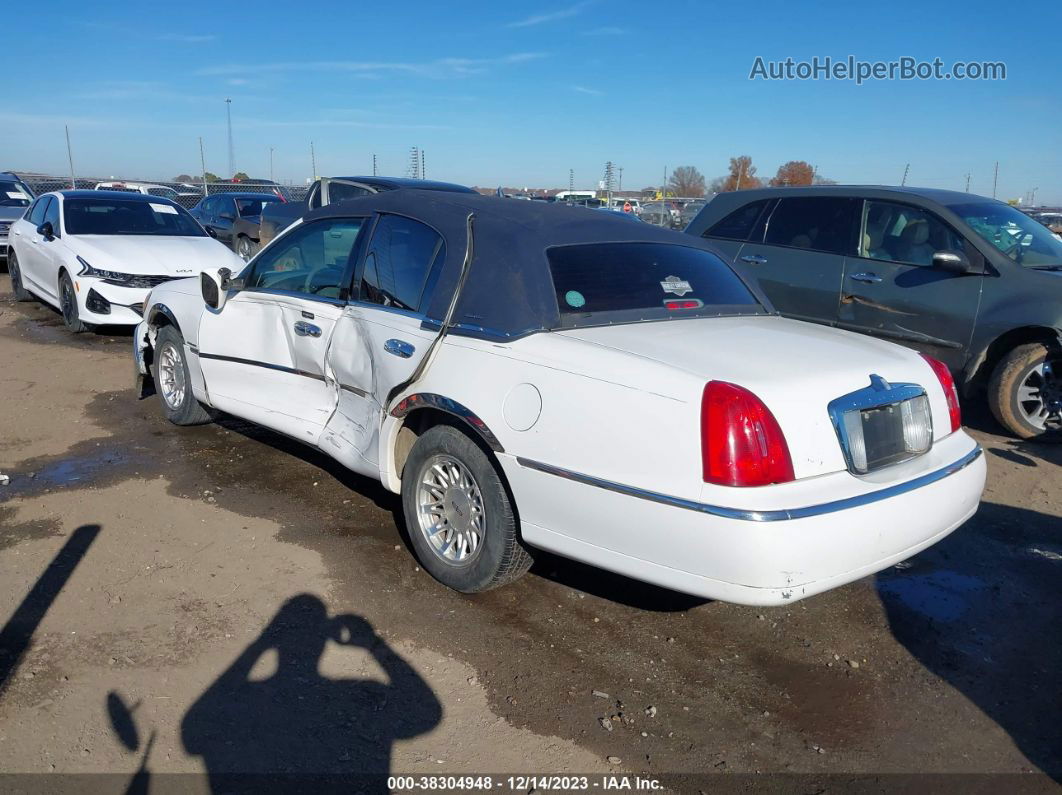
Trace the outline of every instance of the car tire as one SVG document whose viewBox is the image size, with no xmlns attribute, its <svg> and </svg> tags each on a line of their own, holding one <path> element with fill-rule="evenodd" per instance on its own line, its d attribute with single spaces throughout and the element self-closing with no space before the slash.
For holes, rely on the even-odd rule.
<svg viewBox="0 0 1062 795">
<path fill-rule="evenodd" d="M 237 255 L 246 262 L 250 260 L 256 254 L 260 247 L 258 242 L 242 234 L 237 240 L 236 251 Z"/>
<path fill-rule="evenodd" d="M 28 302 L 33 300 L 33 296 L 23 285 L 21 277 L 21 273 L 16 256 L 13 251 L 9 248 L 7 260 L 7 266 L 14 297 L 17 302 Z"/>
<path fill-rule="evenodd" d="M 163 326 L 158 332 L 154 348 L 153 375 L 156 390 L 166 416 L 171 423 L 181 426 L 191 426 L 205 424 L 213 421 L 213 414 L 195 398 L 191 388 L 191 381 L 183 337 L 173 326 Z"/>
<path fill-rule="evenodd" d="M 69 332 L 76 334 L 83 333 L 91 330 L 93 326 L 82 321 L 79 316 L 79 310 L 72 280 L 66 271 L 61 271 L 58 287 L 59 291 L 60 308 L 64 324 Z"/>
<path fill-rule="evenodd" d="M 405 464 L 402 481 L 402 503 L 407 531 L 417 557 L 426 570 L 442 584 L 463 593 L 482 592 L 516 580 L 529 569 L 533 559 L 518 538 L 518 524 L 511 496 L 500 471 L 480 446 L 457 428 L 447 425 L 437 425 L 424 432 L 414 445 Z"/>
<path fill-rule="evenodd" d="M 1030 343 L 1015 348 L 1002 358 L 995 367 L 988 386 L 988 397 L 991 410 L 997 421 L 1012 433 L 1022 439 L 1035 439 L 1039 441 L 1062 441 L 1062 357 L 1052 354 L 1046 344 Z"/>
</svg>

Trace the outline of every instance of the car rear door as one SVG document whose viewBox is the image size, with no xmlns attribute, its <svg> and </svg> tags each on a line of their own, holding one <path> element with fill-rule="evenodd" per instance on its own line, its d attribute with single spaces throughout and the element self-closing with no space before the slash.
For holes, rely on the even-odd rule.
<svg viewBox="0 0 1062 795">
<path fill-rule="evenodd" d="M 246 286 L 230 298 L 220 312 L 205 310 L 199 327 L 200 360 L 211 402 L 217 407 L 312 444 L 316 444 L 329 416 L 333 413 L 335 397 L 324 371 L 325 358 L 337 321 L 343 313 L 353 272 L 352 255 L 364 220 L 359 218 L 325 218 L 303 225 L 253 260 L 245 276 Z"/>
<path fill-rule="evenodd" d="M 217 196 L 213 207 L 212 222 L 218 240 L 231 247 L 233 243 L 233 227 L 238 216 L 234 199 L 230 196 Z"/>
<path fill-rule="evenodd" d="M 379 475 L 379 428 L 393 391 L 410 378 L 439 332 L 423 328 L 424 313 L 446 255 L 443 239 L 433 228 L 407 217 L 386 214 L 379 216 L 356 275 L 356 294 L 338 322 L 325 364 L 336 394 L 336 408 L 319 445 L 353 470 Z"/>
<path fill-rule="evenodd" d="M 929 209 L 894 201 L 865 200 L 861 212 L 860 241 L 856 255 L 847 259 L 837 324 L 844 328 L 893 340 L 934 356 L 956 371 L 964 366 L 979 307 L 983 282 L 983 259 L 975 247 L 950 225 Z M 944 250 L 964 252 L 977 273 L 960 274 L 933 267 L 933 252 Z"/>
<path fill-rule="evenodd" d="M 854 253 L 860 202 L 855 198 L 828 196 L 790 196 L 779 199 L 767 214 L 761 215 L 748 241 L 741 246 L 736 256 L 736 265 L 743 274 L 756 281 L 777 309 L 785 316 L 829 325 L 836 322 L 846 254 Z"/>
</svg>

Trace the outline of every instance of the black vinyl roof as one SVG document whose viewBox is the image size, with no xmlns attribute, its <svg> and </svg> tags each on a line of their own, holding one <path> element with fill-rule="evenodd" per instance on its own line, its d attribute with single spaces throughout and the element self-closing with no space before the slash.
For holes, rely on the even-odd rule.
<svg viewBox="0 0 1062 795">
<path fill-rule="evenodd" d="M 362 183 L 380 189 L 388 190 L 402 188 L 410 188 L 422 190 L 447 191 L 462 193 L 469 193 L 476 194 L 477 192 L 469 187 L 453 183 L 411 178 L 367 176 L 345 176 L 343 177 L 334 177 L 329 179 L 345 180 Z"/>
<path fill-rule="evenodd" d="M 830 195 L 865 198 L 893 198 L 897 195 L 903 195 L 925 199 L 946 206 L 965 204 L 972 202 L 992 202 L 997 200 L 975 194 L 944 189 L 909 186 L 869 185 L 839 185 L 824 185 L 758 188 L 745 190 L 735 194 L 743 199 L 776 198 L 788 196 L 826 196 Z"/>
<path fill-rule="evenodd" d="M 687 235 L 589 209 L 551 203 L 522 201 L 483 195 L 409 189 L 389 191 L 328 205 L 306 214 L 303 221 L 386 213 L 406 216 L 431 226 L 442 235 L 446 245 L 445 263 L 425 315 L 438 321 L 444 318 L 458 280 L 466 251 L 468 214 L 474 214 L 474 257 L 453 320 L 468 330 L 481 330 L 485 335 L 509 337 L 559 326 L 559 312 L 546 254 L 549 247 L 590 243 L 638 242 L 665 243 L 708 251 L 726 261 L 709 242 Z M 757 288 L 749 287 L 765 306 L 770 305 Z"/>
</svg>

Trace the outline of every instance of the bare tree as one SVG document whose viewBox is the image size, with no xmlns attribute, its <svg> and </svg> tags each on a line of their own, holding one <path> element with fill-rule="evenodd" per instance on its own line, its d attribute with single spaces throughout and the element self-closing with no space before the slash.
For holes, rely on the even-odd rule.
<svg viewBox="0 0 1062 795">
<path fill-rule="evenodd" d="M 837 181 L 826 177 L 816 174 L 813 178 L 812 184 L 817 185 L 834 185 L 838 184 Z"/>
<path fill-rule="evenodd" d="M 722 190 L 727 191 L 756 188 L 761 187 L 762 182 L 756 175 L 756 167 L 752 165 L 751 157 L 745 155 L 730 159 L 730 172 L 725 181 Z"/>
<path fill-rule="evenodd" d="M 676 197 L 702 197 L 705 192 L 705 178 L 694 166 L 679 166 L 672 171 L 667 187 Z"/>
<path fill-rule="evenodd" d="M 775 187 L 780 186 L 804 186 L 813 184 L 815 169 L 805 161 L 790 161 L 779 167 L 775 177 L 771 179 L 770 185 Z"/>
</svg>

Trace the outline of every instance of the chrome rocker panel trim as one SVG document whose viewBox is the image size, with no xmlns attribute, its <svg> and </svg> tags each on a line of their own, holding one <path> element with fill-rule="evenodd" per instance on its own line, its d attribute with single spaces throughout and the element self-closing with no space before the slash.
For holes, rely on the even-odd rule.
<svg viewBox="0 0 1062 795">
<path fill-rule="evenodd" d="M 675 507 L 730 519 L 760 522 L 784 521 L 818 516 L 870 504 L 921 488 L 941 480 L 969 466 L 984 453 L 979 445 L 970 452 L 951 464 L 903 483 L 858 496 L 800 508 L 758 511 L 717 506 L 684 499 L 621 484 L 574 472 L 547 464 L 519 457 L 516 462 L 524 467 L 611 491 Z"/>
</svg>

